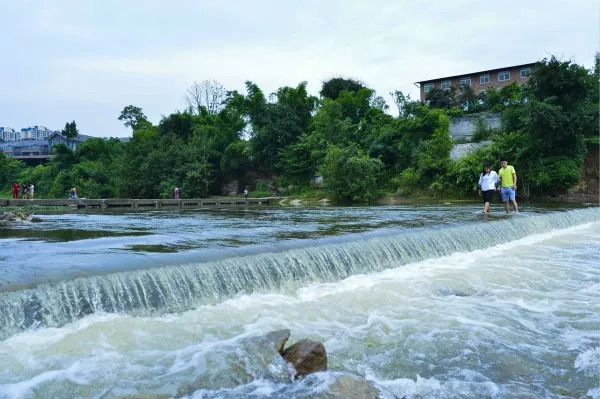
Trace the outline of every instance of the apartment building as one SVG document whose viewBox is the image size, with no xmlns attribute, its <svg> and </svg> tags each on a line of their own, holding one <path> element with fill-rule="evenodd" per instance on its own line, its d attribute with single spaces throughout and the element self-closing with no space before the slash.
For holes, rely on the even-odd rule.
<svg viewBox="0 0 600 399">
<path fill-rule="evenodd" d="M 486 90 L 490 87 L 498 88 L 516 82 L 519 84 L 523 84 L 527 82 L 532 70 L 536 63 L 524 64 L 475 72 L 420 81 L 415 83 L 420 89 L 420 100 L 424 101 L 427 94 L 432 88 L 449 89 L 453 86 L 467 85 L 471 87 L 476 94 Z"/>
</svg>

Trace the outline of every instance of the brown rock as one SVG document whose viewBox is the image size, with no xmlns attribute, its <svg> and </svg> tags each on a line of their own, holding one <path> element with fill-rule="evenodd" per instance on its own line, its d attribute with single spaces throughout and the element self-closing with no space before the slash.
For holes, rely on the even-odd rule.
<svg viewBox="0 0 600 399">
<path fill-rule="evenodd" d="M 325 348 L 323 344 L 318 342 L 306 339 L 303 339 L 283 351 L 282 355 L 287 362 L 292 364 L 296 371 L 296 377 L 304 376 L 315 372 L 327 370 L 327 357 Z"/>
<path fill-rule="evenodd" d="M 371 381 L 369 381 L 362 377 L 343 373 L 333 373 L 330 378 L 327 388 L 318 393 L 311 392 L 310 399 L 375 399 L 379 398 L 379 393 Z M 323 380 L 307 381 L 316 375 L 307 377 L 305 380 L 309 384 L 321 383 Z"/>
</svg>

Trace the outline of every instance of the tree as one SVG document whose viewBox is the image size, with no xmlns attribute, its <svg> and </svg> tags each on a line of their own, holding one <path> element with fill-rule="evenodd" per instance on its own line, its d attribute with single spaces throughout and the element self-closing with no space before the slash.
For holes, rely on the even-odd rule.
<svg viewBox="0 0 600 399">
<path fill-rule="evenodd" d="M 458 104 L 456 100 L 456 88 L 457 87 L 453 86 L 449 89 L 444 89 L 434 88 L 430 90 L 427 94 L 425 98 L 429 103 L 429 107 L 434 108 L 439 108 L 448 109 L 457 106 Z"/>
<path fill-rule="evenodd" d="M 199 114 L 201 108 L 204 107 L 210 114 L 217 114 L 224 108 L 226 101 L 228 92 L 223 85 L 215 80 L 205 80 L 200 83 L 195 81 L 186 91 L 185 98 L 190 108 Z"/>
<path fill-rule="evenodd" d="M 460 85 L 458 89 L 457 100 L 457 105 L 461 107 L 464 111 L 469 112 L 473 112 L 478 104 L 478 98 L 473 89 L 468 85 Z"/>
<path fill-rule="evenodd" d="M 368 89 L 362 82 L 352 79 L 348 79 L 337 77 L 323 82 L 322 88 L 320 92 L 321 97 L 328 98 L 333 100 L 337 99 L 342 91 L 357 92 L 362 89 Z"/>
<path fill-rule="evenodd" d="M 397 90 L 389 93 L 397 107 L 398 111 L 399 117 L 404 118 L 413 116 L 416 109 L 419 105 L 419 101 L 412 101 L 410 95 L 411 94 L 405 95 L 401 90 Z"/>
<path fill-rule="evenodd" d="M 67 138 L 67 139 L 72 140 L 76 138 L 79 134 L 75 121 L 71 121 L 73 122 L 67 122 L 64 129 L 62 130 L 61 134 Z"/>
<path fill-rule="evenodd" d="M 151 126 L 151 123 L 148 121 L 141 108 L 131 105 L 127 105 L 122 111 L 118 119 L 124 122 L 125 127 L 131 127 L 133 131 Z"/>
<path fill-rule="evenodd" d="M 528 83 L 528 100 L 526 106 L 526 126 L 534 145 L 539 149 L 541 156 L 551 156 L 562 155 L 573 158 L 578 158 L 581 164 L 586 149 L 583 139 L 590 129 L 595 129 L 582 114 L 582 110 L 589 109 L 590 91 L 598 89 L 598 82 L 593 79 L 593 74 L 582 66 L 575 64 L 570 61 L 560 61 L 554 57 L 549 60 L 545 59 L 537 64 L 534 68 Z M 598 105 L 594 104 L 596 115 Z"/>
<path fill-rule="evenodd" d="M 378 188 L 377 179 L 383 166 L 382 162 L 378 159 L 371 158 L 356 147 L 341 148 L 334 146 L 330 146 L 321 169 L 324 180 L 325 187 L 329 190 L 336 200 L 343 201 L 348 201 L 369 202 L 377 196 Z"/>
</svg>

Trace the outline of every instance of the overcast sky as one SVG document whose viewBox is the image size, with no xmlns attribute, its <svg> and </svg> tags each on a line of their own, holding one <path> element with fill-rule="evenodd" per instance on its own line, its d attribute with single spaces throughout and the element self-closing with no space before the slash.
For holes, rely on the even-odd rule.
<svg viewBox="0 0 600 399">
<path fill-rule="evenodd" d="M 196 80 L 216 79 L 230 90 L 244 90 L 244 82 L 251 79 L 268 94 L 285 85 L 294 86 L 306 79 L 312 93 L 317 94 L 323 80 L 336 76 L 359 78 L 392 104 L 388 92 L 399 89 L 418 99 L 415 81 L 531 62 L 554 54 L 592 68 L 594 55 L 599 47 L 600 4 L 597 0 L 545 1 L 406 1 L 402 0 L 334 1 L 265 1 L 93 0 L 54 1 L 0 0 L 0 125 L 19 129 L 32 125 L 42 125 L 52 129 L 62 129 L 66 121 L 76 120 L 80 133 L 98 136 L 127 136 L 131 134 L 117 119 L 124 106 L 131 104 L 141 107 L 152 122 L 157 123 L 162 116 L 185 108 L 184 92 Z"/>
</svg>

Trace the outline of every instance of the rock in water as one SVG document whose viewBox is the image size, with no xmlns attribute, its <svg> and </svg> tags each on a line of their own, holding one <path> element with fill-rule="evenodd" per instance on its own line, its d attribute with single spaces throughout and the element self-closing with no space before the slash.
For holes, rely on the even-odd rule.
<svg viewBox="0 0 600 399">
<path fill-rule="evenodd" d="M 308 397 L 311 399 L 375 399 L 379 398 L 379 393 L 371 381 L 369 381 L 362 377 L 338 372 L 334 372 L 325 377 L 322 373 L 310 375 L 301 382 L 308 387 L 313 387 L 317 386 L 321 387 L 328 386 L 324 389 L 321 389 L 317 392 L 312 391 Z"/>
<path fill-rule="evenodd" d="M 35 223 L 43 222 L 43 219 L 42 219 L 38 217 L 31 217 L 30 222 Z"/>
<path fill-rule="evenodd" d="M 307 375 L 315 372 L 327 370 L 327 359 L 325 347 L 322 343 L 306 339 L 303 339 L 283 351 L 282 355 L 286 361 L 292 364 L 297 372 L 296 376 L 299 377 Z"/>
<path fill-rule="evenodd" d="M 15 219 L 15 215 L 11 212 L 5 212 L 0 218 L 1 220 L 8 221 L 14 221 Z"/>
<path fill-rule="evenodd" d="M 196 375 L 195 380 L 180 386 L 177 392 L 177 396 L 189 395 L 200 389 L 214 389 L 233 388 L 237 386 L 247 384 L 254 380 L 265 379 L 279 383 L 288 383 L 292 381 L 293 372 L 280 354 L 290 335 L 290 330 L 285 329 L 268 333 L 264 336 L 248 337 L 227 345 L 219 346 L 213 348 L 203 356 L 203 366 L 200 373 Z"/>
<path fill-rule="evenodd" d="M 281 354 L 283 353 L 283 349 L 285 344 L 290 336 L 290 329 L 284 329 L 282 330 L 274 331 L 269 333 L 265 336 L 265 340 L 272 343 L 275 350 Z"/>
</svg>

